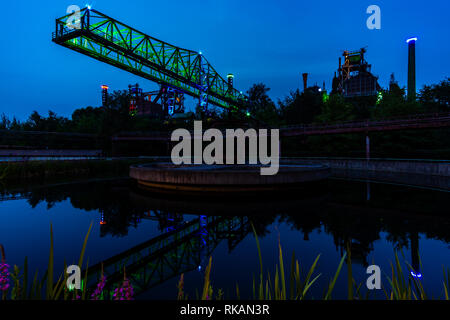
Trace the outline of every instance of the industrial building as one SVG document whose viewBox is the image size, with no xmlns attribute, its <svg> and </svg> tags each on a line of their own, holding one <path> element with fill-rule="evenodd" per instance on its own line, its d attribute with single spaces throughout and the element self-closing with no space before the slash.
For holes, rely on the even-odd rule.
<svg viewBox="0 0 450 320">
<path fill-rule="evenodd" d="M 185 110 L 184 105 L 184 94 L 174 88 L 165 85 L 161 85 L 159 90 L 147 92 L 144 92 L 142 88 L 140 88 L 138 84 L 128 86 L 129 106 L 129 114 L 132 116 L 146 116 L 154 118 L 165 119 L 171 116 L 184 113 Z M 102 102 L 104 107 L 107 103 L 108 99 L 108 91 L 109 87 L 105 85 L 102 85 Z"/>
<path fill-rule="evenodd" d="M 136 85 L 129 85 L 130 107 L 130 115 L 135 116 L 148 116 L 156 118 L 166 118 L 174 114 L 180 113 L 184 113 L 184 94 L 172 87 L 161 85 L 159 90 L 144 93 L 137 83 Z"/>
<path fill-rule="evenodd" d="M 373 75 L 371 72 L 371 65 L 365 59 L 364 55 L 366 52 L 366 48 L 362 48 L 358 51 L 343 51 L 344 62 L 342 65 L 342 58 L 339 56 L 339 61 L 338 74 L 335 73 L 332 84 L 333 93 L 339 93 L 346 97 L 369 96 L 375 96 L 382 89 L 378 83 L 378 77 Z"/>
</svg>

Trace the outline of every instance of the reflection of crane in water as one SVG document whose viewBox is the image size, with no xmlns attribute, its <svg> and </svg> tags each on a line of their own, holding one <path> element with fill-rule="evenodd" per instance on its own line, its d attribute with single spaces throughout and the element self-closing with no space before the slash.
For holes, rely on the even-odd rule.
<svg viewBox="0 0 450 320">
<path fill-rule="evenodd" d="M 154 209 L 156 210 L 149 210 L 143 213 L 142 219 L 151 220 L 157 221 L 159 229 L 164 232 L 169 232 L 175 230 L 180 224 L 184 223 L 184 215 L 179 213 L 168 212 L 164 210 Z"/>
<path fill-rule="evenodd" d="M 9 194 L 5 193 L 7 194 L 0 194 L 0 202 L 6 201 L 17 200 L 29 199 L 30 197 L 31 196 L 27 193 L 21 194 Z"/>
<path fill-rule="evenodd" d="M 342 238 L 338 238 L 334 240 L 339 250 L 341 257 L 346 250 L 347 255 L 351 255 L 352 262 L 355 262 L 362 265 L 366 268 L 369 264 L 367 262 L 367 257 L 370 251 L 373 251 L 373 243 L 370 243 L 367 247 L 367 243 L 361 242 L 357 240 L 350 237 Z M 423 277 L 421 269 L 421 265 L 419 249 L 419 234 L 417 231 L 413 231 L 409 236 L 410 244 L 410 248 L 411 262 L 406 264 L 411 276 L 416 279 L 420 279 Z"/>
<path fill-rule="evenodd" d="M 167 232 L 149 240 L 89 268 L 88 273 L 88 287 L 95 286 L 99 278 L 102 267 L 106 280 L 106 290 L 111 289 L 123 279 L 125 268 L 127 277 L 131 282 L 137 295 L 171 278 L 196 269 L 202 269 L 207 259 L 220 242 L 224 239 L 229 239 L 228 245 L 230 252 L 250 231 L 247 217 L 200 216 L 189 222 L 182 223 Z"/>
<path fill-rule="evenodd" d="M 411 267 L 414 269 L 410 271 L 412 277 L 419 279 L 422 278 L 421 268 L 420 267 L 419 246 L 419 237 L 418 232 L 414 232 L 410 234 L 411 250 Z"/>
</svg>

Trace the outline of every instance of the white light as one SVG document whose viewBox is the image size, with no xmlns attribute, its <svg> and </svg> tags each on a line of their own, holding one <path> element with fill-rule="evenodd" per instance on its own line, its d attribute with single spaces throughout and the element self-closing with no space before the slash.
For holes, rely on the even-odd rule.
<svg viewBox="0 0 450 320">
<path fill-rule="evenodd" d="M 416 41 L 419 39 L 416 37 L 412 38 L 410 38 L 405 41 L 408 43 L 412 41 Z"/>
<path fill-rule="evenodd" d="M 87 9 L 90 10 L 91 10 L 92 6 L 88 4 L 86 4 Z"/>
<path fill-rule="evenodd" d="M 199 55 L 202 55 L 202 51 L 199 51 Z"/>
</svg>

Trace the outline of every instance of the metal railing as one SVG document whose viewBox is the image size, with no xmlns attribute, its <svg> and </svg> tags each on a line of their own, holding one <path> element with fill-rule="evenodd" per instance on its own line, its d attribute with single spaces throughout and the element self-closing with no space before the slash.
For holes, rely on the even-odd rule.
<svg viewBox="0 0 450 320">
<path fill-rule="evenodd" d="M 291 125 L 280 128 L 280 130 L 291 130 L 315 131 L 319 130 L 324 131 L 334 129 L 344 129 L 378 127 L 391 126 L 395 125 L 400 126 L 409 126 L 413 124 L 427 123 L 432 122 L 441 121 L 450 122 L 450 113 L 434 113 L 430 114 L 418 114 L 402 117 L 391 118 L 380 120 L 349 121 L 329 124 L 321 124 Z"/>
</svg>

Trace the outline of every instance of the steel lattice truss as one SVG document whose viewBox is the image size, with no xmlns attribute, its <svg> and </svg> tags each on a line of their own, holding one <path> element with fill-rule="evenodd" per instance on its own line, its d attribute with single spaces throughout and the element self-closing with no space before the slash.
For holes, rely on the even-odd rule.
<svg viewBox="0 0 450 320">
<path fill-rule="evenodd" d="M 228 86 L 228 82 L 220 76 L 202 54 L 194 51 L 180 48 L 149 36 L 95 10 L 85 8 L 80 11 L 80 20 L 76 28 L 72 27 L 73 14 L 67 15 L 56 20 L 56 30 L 53 34 L 52 40 L 56 43 L 160 84 L 171 86 L 194 97 L 199 98 L 203 95 L 208 94 L 208 102 L 221 107 L 233 110 L 244 108 L 247 97 L 237 90 Z"/>
<path fill-rule="evenodd" d="M 126 270 L 127 278 L 131 281 L 136 296 L 141 293 L 169 279 L 197 268 L 203 260 L 208 258 L 223 239 L 228 239 L 230 252 L 249 232 L 248 217 L 236 217 L 204 216 L 204 219 L 195 219 L 176 230 L 152 239 L 89 268 L 87 280 L 88 287 L 95 287 L 101 275 L 99 271 L 103 270 L 106 280 L 105 290 L 111 292 L 114 287 L 121 282 L 124 276 L 123 272 Z"/>
</svg>

